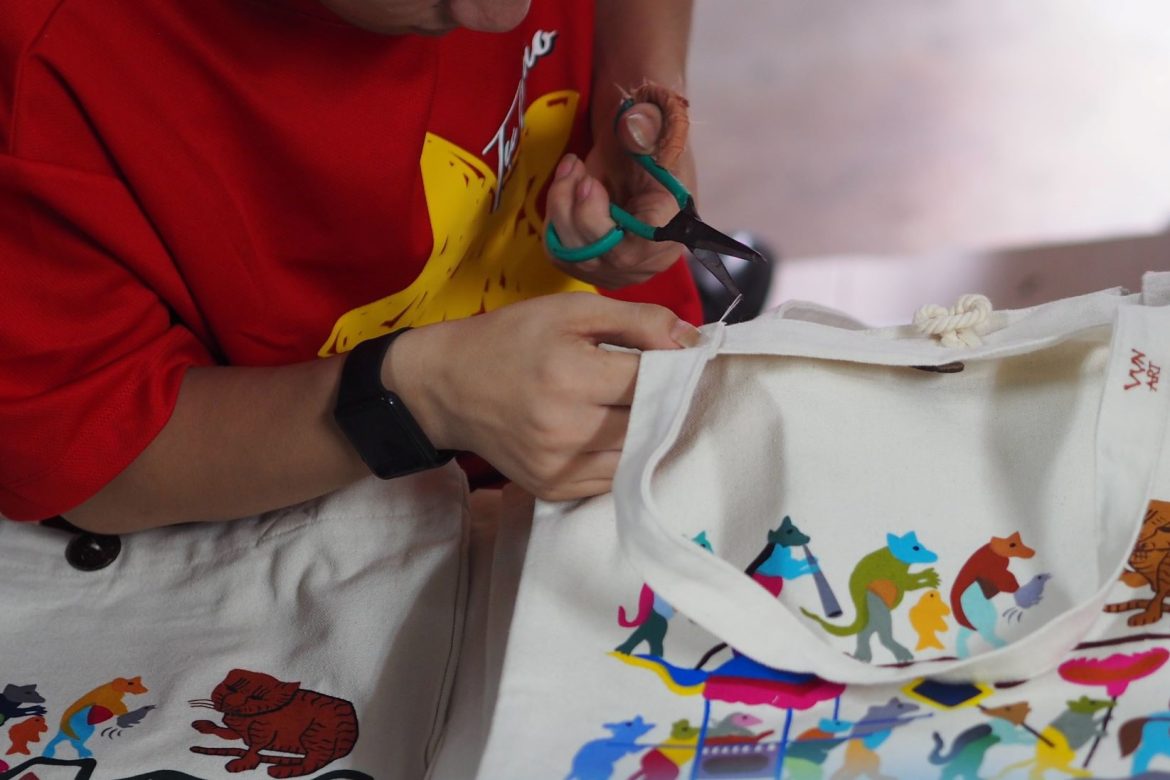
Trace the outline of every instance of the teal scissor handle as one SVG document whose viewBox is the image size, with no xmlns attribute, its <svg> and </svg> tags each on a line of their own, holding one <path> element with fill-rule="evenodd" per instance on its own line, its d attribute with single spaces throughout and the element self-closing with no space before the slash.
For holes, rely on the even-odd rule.
<svg viewBox="0 0 1170 780">
<path fill-rule="evenodd" d="M 546 245 L 553 256 L 565 262 L 578 263 L 594 259 L 610 251 L 619 244 L 627 232 L 648 240 L 657 240 L 657 228 L 639 220 L 618 205 L 610 203 L 610 216 L 618 224 L 601 238 L 582 247 L 568 248 L 563 245 L 550 219 L 546 229 Z M 656 163 L 649 154 L 635 154 L 633 159 L 672 194 L 681 209 L 685 209 L 693 203 L 691 194 L 670 172 Z"/>
</svg>

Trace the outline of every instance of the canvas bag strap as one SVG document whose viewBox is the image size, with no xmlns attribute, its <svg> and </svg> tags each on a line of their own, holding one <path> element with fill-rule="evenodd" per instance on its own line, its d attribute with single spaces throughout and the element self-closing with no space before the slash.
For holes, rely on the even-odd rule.
<svg viewBox="0 0 1170 780">
<path fill-rule="evenodd" d="M 1103 528 L 1127 529 L 1110 535 L 1116 541 L 1100 554 L 1107 581 L 1093 597 L 1058 617 L 1046 629 L 1005 648 L 969 659 L 895 668 L 868 664 L 827 649 L 806 624 L 729 562 L 706 553 L 666 524 L 653 497 L 653 475 L 678 437 L 703 370 L 715 356 L 732 354 L 795 355 L 885 365 L 943 364 L 957 356 L 924 341 L 884 340 L 870 333 L 845 331 L 801 321 L 776 320 L 733 327 L 709 327 L 700 346 L 690 350 L 644 354 L 626 444 L 613 488 L 619 543 L 628 559 L 657 593 L 698 623 L 740 651 L 774 668 L 813 673 L 840 683 L 895 683 L 915 679 L 927 672 L 935 678 L 976 678 L 991 681 L 1026 679 L 1048 670 L 1083 637 L 1099 614 L 1109 586 L 1119 573 L 1139 527 L 1155 465 L 1162 450 L 1170 389 L 1139 394 L 1129 389 L 1133 347 L 1141 350 L 1154 365 L 1170 359 L 1170 310 L 1138 306 L 1134 298 L 1108 292 L 1038 307 L 987 338 L 984 346 L 961 353 L 965 361 L 991 359 L 1046 348 L 1086 330 L 1114 323 L 1108 378 L 1100 410 L 1098 440 L 1098 518 Z"/>
</svg>

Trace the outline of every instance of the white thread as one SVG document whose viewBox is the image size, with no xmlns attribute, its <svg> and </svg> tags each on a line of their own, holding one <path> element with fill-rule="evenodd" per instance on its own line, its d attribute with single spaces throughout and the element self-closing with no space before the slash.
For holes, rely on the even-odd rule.
<svg viewBox="0 0 1170 780">
<path fill-rule="evenodd" d="M 938 337 L 942 346 L 949 347 L 976 347 L 982 344 L 981 335 L 986 332 L 988 324 L 987 320 L 992 310 L 992 305 L 987 297 L 979 294 L 969 294 L 961 296 L 954 306 L 949 309 L 935 304 L 928 304 L 922 307 L 915 313 L 913 322 L 920 332 L 926 335 Z"/>
</svg>

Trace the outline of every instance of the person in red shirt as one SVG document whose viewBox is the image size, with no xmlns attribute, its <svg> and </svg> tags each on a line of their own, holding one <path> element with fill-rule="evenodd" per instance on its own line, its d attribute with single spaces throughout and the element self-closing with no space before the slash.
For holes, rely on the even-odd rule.
<svg viewBox="0 0 1170 780">
<path fill-rule="evenodd" d="M 642 349 L 670 349 L 695 343 L 699 301 L 678 249 L 630 238 L 602 259 L 571 267 L 548 259 L 540 242 L 546 212 L 570 247 L 607 231 L 609 191 L 644 220 L 662 224 L 677 207 L 627 160 L 626 149 L 651 150 L 663 123 L 655 105 L 638 104 L 611 130 L 623 90 L 648 81 L 682 88 L 691 4 L 676 0 L 388 0 L 208 0 L 197 3 L 31 0 L 6 7 L 0 19 L 0 424 L 0 514 L 21 521 L 61 515 L 84 529 L 116 533 L 190 521 L 238 518 L 318 497 L 368 475 L 369 469 L 332 417 L 345 355 L 360 343 L 409 326 L 381 363 L 380 381 L 398 395 L 434 448 L 476 452 L 513 480 L 542 498 L 575 498 L 608 491 L 622 444 L 639 358 L 599 348 L 601 342 Z M 679 175 L 694 184 L 689 156 Z"/>
</svg>

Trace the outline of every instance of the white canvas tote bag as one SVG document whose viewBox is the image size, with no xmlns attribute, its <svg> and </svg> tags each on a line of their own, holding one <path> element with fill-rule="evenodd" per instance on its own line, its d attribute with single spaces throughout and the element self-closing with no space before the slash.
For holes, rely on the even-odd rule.
<svg viewBox="0 0 1170 780">
<path fill-rule="evenodd" d="M 746 325 L 709 327 L 698 349 L 644 354 L 625 451 L 612 495 L 577 504 L 537 505 L 481 778 L 890 777 L 1094 776 L 1128 777 L 1170 768 L 1170 603 L 1170 503 L 1170 461 L 1166 457 L 1168 394 L 1159 373 L 1170 357 L 1170 309 L 1161 308 L 1165 278 L 1151 278 L 1145 297 L 1114 290 L 991 317 L 980 347 L 947 348 L 909 328 L 867 330 L 840 314 L 800 305 Z M 943 374 L 914 367 L 956 365 L 963 370 Z"/>
<path fill-rule="evenodd" d="M 68 564 L 65 552 L 74 535 L 38 525 L 0 521 L 0 763 L 3 780 L 78 780 L 291 777 L 409 780 L 422 778 L 441 733 L 463 623 L 467 513 L 465 477 L 453 463 L 443 469 L 385 482 L 370 478 L 322 499 L 245 520 L 159 529 L 120 537 L 120 551 L 106 567 L 86 572 Z"/>
</svg>

